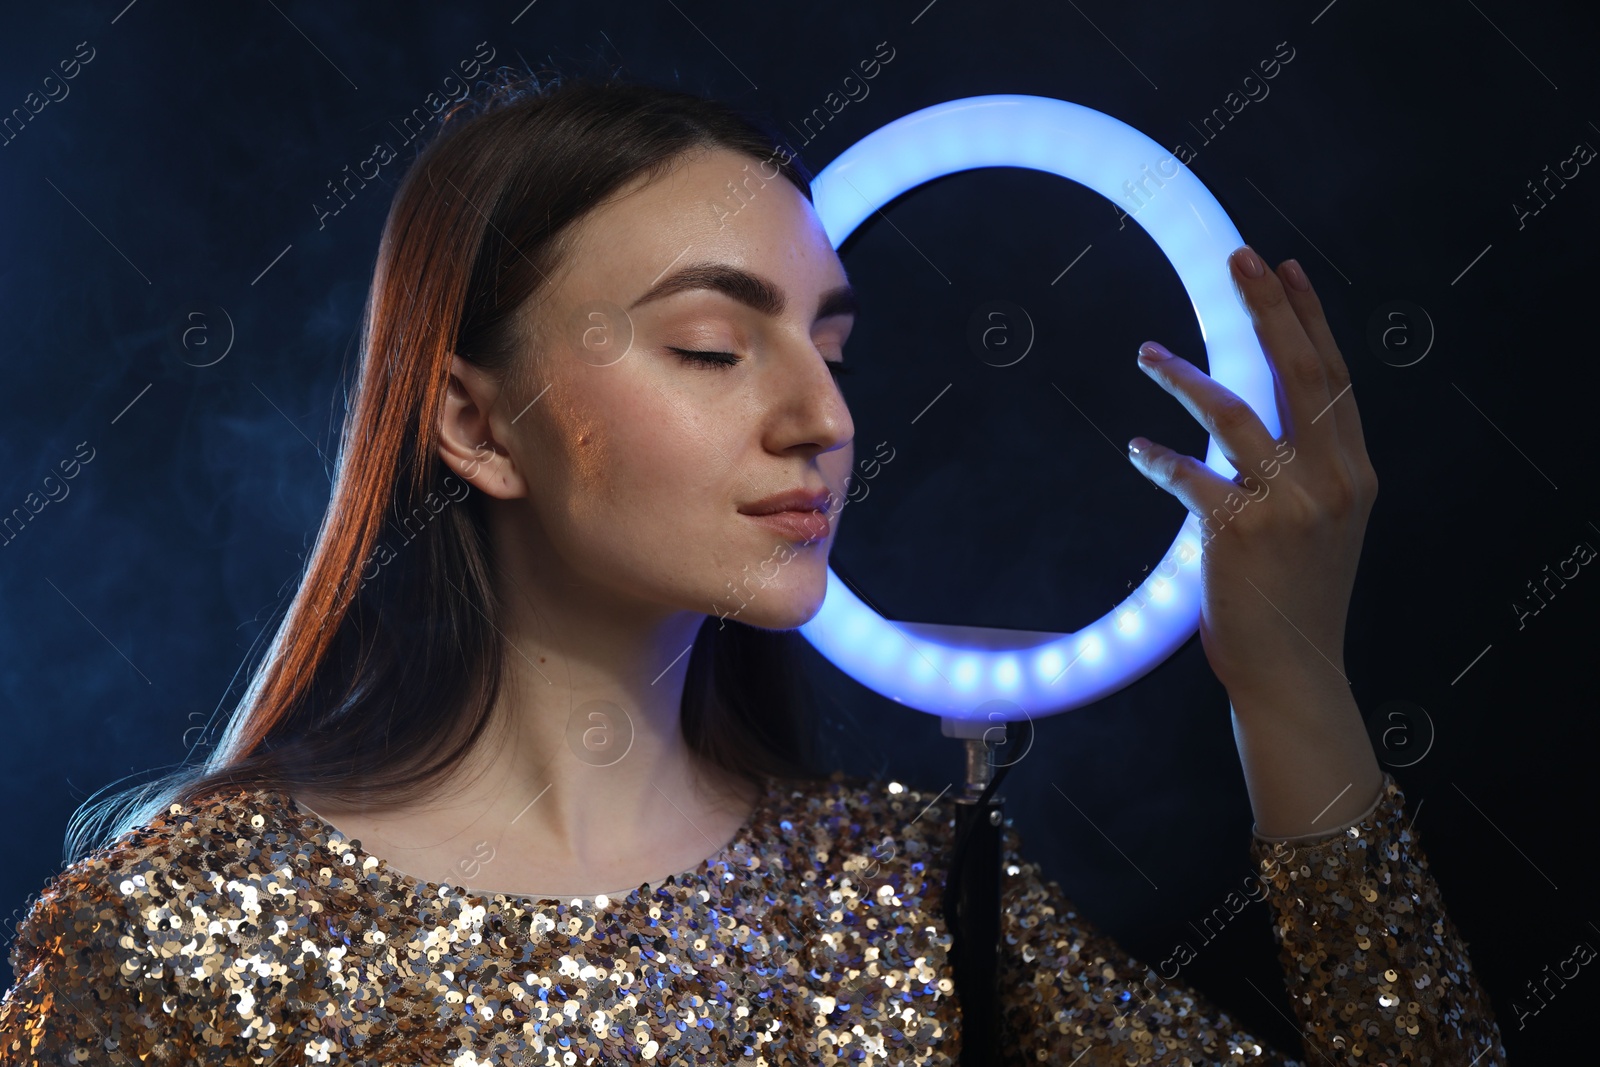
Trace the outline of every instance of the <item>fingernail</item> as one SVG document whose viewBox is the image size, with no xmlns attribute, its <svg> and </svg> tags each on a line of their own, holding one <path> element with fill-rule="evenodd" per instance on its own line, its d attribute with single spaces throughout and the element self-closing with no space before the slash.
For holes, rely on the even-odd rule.
<svg viewBox="0 0 1600 1067">
<path fill-rule="evenodd" d="M 1235 251 L 1234 257 L 1242 273 L 1246 276 L 1252 278 L 1259 278 L 1265 273 L 1265 266 L 1263 262 L 1250 246 L 1246 245 Z"/>
<path fill-rule="evenodd" d="M 1139 358 L 1142 363 L 1157 363 L 1171 358 L 1171 353 L 1166 350 L 1159 343 L 1151 341 L 1141 346 L 1139 350 Z"/>
<path fill-rule="evenodd" d="M 1149 446 L 1149 441 L 1143 437 L 1137 436 L 1128 441 L 1128 450 L 1131 458 L 1142 453 L 1144 449 Z"/>
<path fill-rule="evenodd" d="M 1284 272 L 1291 286 L 1302 293 L 1310 291 L 1310 283 L 1303 269 L 1294 258 L 1285 261 Z"/>
</svg>

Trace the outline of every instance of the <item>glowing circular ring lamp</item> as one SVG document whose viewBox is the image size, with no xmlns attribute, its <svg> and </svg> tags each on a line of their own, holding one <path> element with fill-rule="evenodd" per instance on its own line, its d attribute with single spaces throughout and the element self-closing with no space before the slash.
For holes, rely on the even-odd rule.
<svg viewBox="0 0 1600 1067">
<path fill-rule="evenodd" d="M 836 250 L 870 214 L 903 193 L 931 180 L 968 169 L 999 166 L 1026 167 L 1066 177 L 1114 201 L 1128 197 L 1131 217 L 1151 236 L 1177 273 L 1198 319 L 1210 375 L 1250 404 L 1275 438 L 1280 432 L 1271 371 L 1228 270 L 1226 257 L 1244 241 L 1218 202 L 1192 172 L 1155 141 L 1119 120 L 1075 103 L 1032 95 L 998 94 L 958 99 L 913 112 L 871 133 L 832 161 L 811 183 L 815 208 Z M 981 646 L 908 634 L 939 634 L 940 625 L 892 623 L 861 601 L 829 567 L 824 604 L 799 630 L 819 652 L 853 679 L 904 705 L 972 725 L 1062 713 L 1111 694 L 1154 668 L 1197 631 L 1200 614 L 1201 524 L 1192 513 L 1186 516 L 1165 556 L 1140 585 L 1113 610 L 1074 633 L 1028 637 L 1014 647 Z M 1227 479 L 1237 473 L 1212 439 L 1204 462 Z"/>
</svg>

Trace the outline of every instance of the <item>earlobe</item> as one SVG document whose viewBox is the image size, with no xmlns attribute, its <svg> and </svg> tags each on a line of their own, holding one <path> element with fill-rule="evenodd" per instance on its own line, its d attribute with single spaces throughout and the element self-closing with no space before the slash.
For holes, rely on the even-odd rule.
<svg viewBox="0 0 1600 1067">
<path fill-rule="evenodd" d="M 437 453 L 442 461 L 454 474 L 475 489 L 490 496 L 502 499 L 512 499 L 526 495 L 526 484 L 516 469 L 510 453 L 490 441 L 482 441 L 474 445 L 464 445 L 459 435 L 444 427 L 441 432 Z"/>
<path fill-rule="evenodd" d="M 452 358 L 451 374 L 439 413 L 437 428 L 437 453 L 446 467 L 479 491 L 498 498 L 508 499 L 526 495 L 526 489 L 508 450 L 496 441 L 488 414 L 495 398 L 495 384 L 481 369 L 455 354 Z"/>
</svg>

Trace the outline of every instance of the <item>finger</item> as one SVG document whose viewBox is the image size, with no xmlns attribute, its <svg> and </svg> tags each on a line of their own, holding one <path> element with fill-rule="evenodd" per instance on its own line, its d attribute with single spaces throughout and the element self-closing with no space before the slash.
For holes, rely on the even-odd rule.
<svg viewBox="0 0 1600 1067">
<path fill-rule="evenodd" d="M 1129 459 L 1144 476 L 1179 500 L 1187 510 L 1201 520 L 1202 527 L 1217 509 L 1226 512 L 1224 502 L 1229 493 L 1238 494 L 1239 486 L 1221 476 L 1197 459 L 1141 437 L 1134 437 L 1128 444 Z"/>
<path fill-rule="evenodd" d="M 1324 456 L 1332 456 L 1338 440 L 1335 420 L 1317 417 L 1331 400 L 1321 354 L 1308 336 L 1277 274 L 1267 270 L 1262 258 L 1246 244 L 1229 256 L 1230 269 L 1263 349 L 1274 371 L 1287 411 L 1280 413 L 1284 431 L 1297 447 L 1307 447 Z"/>
<path fill-rule="evenodd" d="M 1339 440 L 1353 471 L 1365 468 L 1370 470 L 1359 412 L 1351 385 L 1351 376 L 1329 326 L 1322 305 L 1303 268 L 1296 259 L 1288 259 L 1278 266 L 1277 273 L 1284 284 L 1288 300 L 1322 359 L 1332 407 L 1322 418 L 1334 418 Z"/>
<path fill-rule="evenodd" d="M 1276 443 L 1260 418 L 1244 400 L 1188 361 L 1172 354 L 1158 342 L 1145 343 L 1137 360 L 1140 367 L 1182 403 L 1217 443 L 1224 456 L 1236 471 L 1248 473 L 1254 470 L 1256 462 L 1273 453 Z"/>
</svg>

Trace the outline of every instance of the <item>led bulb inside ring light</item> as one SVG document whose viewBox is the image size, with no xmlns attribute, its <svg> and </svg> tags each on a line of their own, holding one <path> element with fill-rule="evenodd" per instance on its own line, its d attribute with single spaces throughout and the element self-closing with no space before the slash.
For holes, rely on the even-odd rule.
<svg viewBox="0 0 1600 1067">
<path fill-rule="evenodd" d="M 1067 101 L 1029 95 L 999 94 L 958 99 L 916 111 L 879 128 L 835 158 L 811 183 L 815 209 L 835 249 L 868 217 L 901 193 L 948 174 L 980 167 L 1009 166 L 1036 169 L 1071 179 L 1118 204 L 1150 235 L 1176 271 L 1197 316 L 1210 375 L 1250 404 L 1275 438 L 1280 434 L 1271 371 L 1227 268 L 1227 256 L 1244 241 L 1218 202 L 1186 167 L 1155 141 L 1115 118 Z M 949 718 L 997 720 L 996 708 L 1015 708 L 1012 720 L 1060 713 L 1093 702 L 1135 681 L 1166 658 L 1197 630 L 1200 612 L 1201 525 L 1190 513 L 1160 561 L 1120 605 L 1076 632 L 1021 639 L 1014 648 L 942 639 L 940 625 L 890 623 L 861 601 L 829 568 L 824 605 L 800 630 L 820 653 L 855 680 L 904 705 Z M 1213 439 L 1208 446 L 1205 464 L 1226 479 L 1236 473 Z"/>
</svg>

